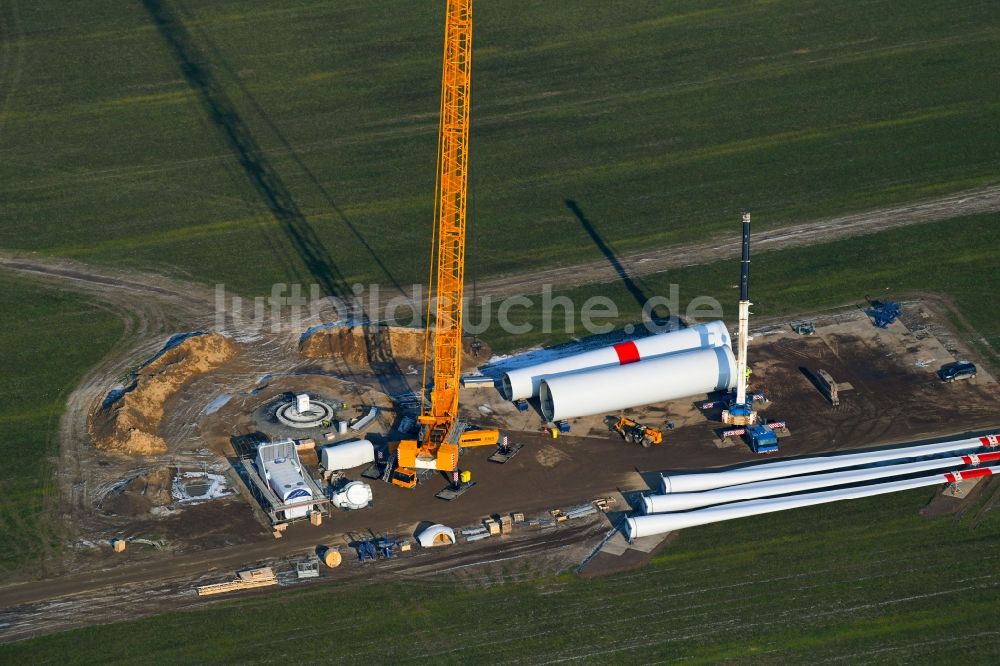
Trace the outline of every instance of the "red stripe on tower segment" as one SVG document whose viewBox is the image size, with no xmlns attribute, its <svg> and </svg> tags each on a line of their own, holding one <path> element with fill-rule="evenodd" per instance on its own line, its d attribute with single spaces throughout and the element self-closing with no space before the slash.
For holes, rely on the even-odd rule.
<svg viewBox="0 0 1000 666">
<path fill-rule="evenodd" d="M 617 354 L 619 361 L 621 365 L 622 365 L 640 361 L 640 355 L 634 341 L 629 341 L 614 345 L 614 349 Z"/>
<path fill-rule="evenodd" d="M 1000 452 L 990 452 L 992 453 L 977 454 L 973 454 L 962 457 L 963 462 L 966 464 L 978 465 L 984 462 L 990 462 L 1000 460 Z"/>
<path fill-rule="evenodd" d="M 958 471 L 945 474 L 945 478 L 949 483 L 953 483 L 968 479 L 991 476 L 992 472 L 991 468 L 982 468 L 961 472 Z"/>
<path fill-rule="evenodd" d="M 987 447 L 991 447 L 1000 445 L 1000 438 L 997 434 L 992 434 L 987 436 L 979 438 L 982 446 Z"/>
</svg>

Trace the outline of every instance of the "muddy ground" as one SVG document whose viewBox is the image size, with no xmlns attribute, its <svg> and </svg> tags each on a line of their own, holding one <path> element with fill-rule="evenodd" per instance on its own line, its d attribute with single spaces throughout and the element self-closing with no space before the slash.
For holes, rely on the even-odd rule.
<svg viewBox="0 0 1000 666">
<path fill-rule="evenodd" d="M 491 464 L 486 449 L 466 449 L 461 465 L 471 471 L 478 485 L 458 501 L 450 503 L 432 497 L 446 482 L 440 475 L 411 491 L 373 481 L 374 506 L 357 512 L 335 512 L 319 527 L 295 523 L 276 542 L 257 508 L 243 497 L 229 497 L 192 505 L 173 505 L 155 515 L 131 504 L 115 510 L 115 481 L 165 466 L 226 472 L 237 456 L 232 439 L 261 427 L 250 418 L 255 408 L 287 392 L 306 391 L 348 400 L 352 405 L 379 404 L 385 409 L 369 436 L 385 435 L 398 418 L 376 379 L 348 373 L 336 359 L 298 359 L 294 345 L 275 345 L 285 352 L 243 355 L 214 373 L 199 376 L 167 403 L 160 433 L 168 443 L 168 453 L 159 457 L 113 457 L 89 448 L 86 473 L 101 488 L 78 499 L 75 515 L 77 542 L 51 580 L 0 589 L 0 606 L 7 607 L 0 632 L 11 638 L 73 626 L 112 603 L 109 585 L 126 592 L 118 612 L 128 617 L 199 603 L 190 590 L 195 583 L 224 581 L 234 569 L 265 561 L 289 570 L 288 558 L 305 556 L 321 544 L 340 545 L 349 564 L 322 579 L 340 579 L 375 569 L 392 575 L 419 562 L 435 562 L 427 571 L 459 567 L 471 576 L 489 576 L 489 561 L 518 557 L 511 543 L 532 553 L 556 553 L 547 561 L 554 571 L 576 566 L 591 556 L 620 516 L 618 512 L 551 529 L 524 528 L 510 538 L 457 546 L 445 552 L 359 568 L 347 544 L 355 538 L 388 531 L 408 539 L 424 520 L 457 526 L 474 525 L 487 515 L 519 511 L 536 516 L 605 495 L 620 497 L 653 487 L 662 471 L 744 463 L 757 458 L 744 445 L 719 442 L 717 412 L 698 410 L 701 400 L 677 401 L 630 412 L 648 424 L 675 423 L 665 445 L 648 449 L 629 445 L 607 432 L 599 416 L 573 420 L 571 433 L 555 440 L 540 431 L 541 418 L 535 411 L 519 412 L 493 389 L 465 390 L 462 401 L 468 419 L 498 425 L 524 450 L 506 465 Z M 782 455 L 789 456 L 926 439 L 945 434 L 982 431 L 994 428 L 996 380 L 983 371 L 976 380 L 944 385 L 933 373 L 942 364 L 969 353 L 954 338 L 943 344 L 933 331 L 948 327 L 929 302 L 907 302 L 910 325 L 898 322 L 886 330 L 875 329 L 863 314 L 854 309 L 815 317 L 817 335 L 798 337 L 783 322 L 764 322 L 752 342 L 754 388 L 768 394 L 767 417 L 786 421 L 791 435 L 782 440 Z M 588 561 L 588 574 L 595 575 L 642 565 L 656 548 L 599 554 Z M 840 406 L 832 407 L 810 382 L 804 370 L 823 369 L 852 388 L 843 393 Z M 121 537 L 148 539 L 153 545 L 134 542 L 124 554 L 113 554 L 109 539 Z M 223 392 L 234 395 L 225 405 L 208 415 L 205 408 Z M 267 364 L 281 359 L 287 366 L 261 383 Z M 68 594 L 75 594 L 72 604 L 53 601 Z M 129 492 L 140 492 L 143 483 L 126 484 Z M 129 613 L 129 598 L 142 607 Z M 419 378 L 405 377 L 411 388 Z"/>
</svg>

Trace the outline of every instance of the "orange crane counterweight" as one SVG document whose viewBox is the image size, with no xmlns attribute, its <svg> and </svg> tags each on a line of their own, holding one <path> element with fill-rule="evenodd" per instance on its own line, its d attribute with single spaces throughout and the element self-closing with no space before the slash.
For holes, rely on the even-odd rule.
<svg viewBox="0 0 1000 666">
<path fill-rule="evenodd" d="M 423 386 L 427 386 L 428 367 L 433 366 L 431 395 L 428 405 L 422 401 L 419 440 L 401 440 L 397 452 L 399 468 L 392 478 L 396 485 L 411 487 L 417 482 L 412 470 L 417 468 L 453 471 L 457 469 L 459 446 L 495 445 L 500 437 L 496 430 L 466 430 L 458 420 L 458 408 L 462 353 L 462 313 L 464 285 L 472 48 L 472 0 L 448 0 L 446 10 L 438 147 L 434 235 L 432 241 L 432 283 L 430 293 L 436 296 L 434 328 L 425 339 Z M 428 319 L 432 306 L 428 299 Z"/>
</svg>

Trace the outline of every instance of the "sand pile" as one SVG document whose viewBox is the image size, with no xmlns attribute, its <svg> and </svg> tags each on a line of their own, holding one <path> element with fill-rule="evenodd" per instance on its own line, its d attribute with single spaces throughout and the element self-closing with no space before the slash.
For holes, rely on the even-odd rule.
<svg viewBox="0 0 1000 666">
<path fill-rule="evenodd" d="M 125 391 L 111 406 L 101 406 L 90 418 L 91 439 L 98 448 L 116 451 L 130 455 L 153 455 L 166 453 L 167 444 L 157 433 L 166 401 L 186 383 L 195 377 L 212 371 L 233 358 L 239 350 L 234 342 L 219 334 L 213 333 L 188 338 L 136 372 L 133 389 Z"/>
<path fill-rule="evenodd" d="M 318 359 L 332 358 L 345 361 L 348 365 L 359 367 L 369 367 L 369 346 L 364 328 L 359 326 L 343 326 L 318 331 L 309 336 L 301 345 L 300 350 L 304 357 Z M 372 360 L 378 362 L 393 360 L 400 365 L 423 363 L 424 329 L 392 326 L 372 327 L 370 334 L 377 353 Z M 463 341 L 463 368 L 472 369 L 485 362 L 490 356 L 490 351 L 486 344 L 467 336 Z M 379 358 L 384 353 L 388 358 Z"/>
</svg>

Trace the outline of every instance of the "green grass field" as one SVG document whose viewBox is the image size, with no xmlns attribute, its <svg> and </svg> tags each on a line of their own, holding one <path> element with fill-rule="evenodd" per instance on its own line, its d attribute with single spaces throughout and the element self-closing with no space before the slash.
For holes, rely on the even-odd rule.
<svg viewBox="0 0 1000 666">
<path fill-rule="evenodd" d="M 1000 535 L 1000 514 L 971 511 L 961 520 L 920 518 L 916 511 L 930 499 L 933 491 L 923 490 L 685 530 L 671 548 L 643 570 L 589 581 L 568 577 L 488 586 L 458 583 L 451 577 L 410 582 L 344 585 L 271 595 L 125 623 L 72 631 L 50 637 L 0 647 L 0 658 L 9 663 L 132 663 L 137 659 L 170 663 L 265 663 L 279 659 L 347 663 L 376 662 L 489 663 L 647 663 L 679 660 L 699 664 L 742 658 L 769 663 L 939 663 L 962 653 L 976 663 L 994 663 L 1000 656 L 996 615 L 998 585 L 996 542 Z"/>
<path fill-rule="evenodd" d="M 771 317 L 813 311 L 852 303 L 865 304 L 865 298 L 900 298 L 923 290 L 949 295 L 964 318 L 952 321 L 960 331 L 994 367 L 1000 368 L 1000 309 L 993 304 L 1000 287 L 1000 278 L 993 267 L 1000 252 L 1000 215 L 989 214 L 924 224 L 804 248 L 758 253 L 752 257 L 751 292 L 755 317 Z M 739 262 L 732 260 L 700 266 L 693 266 L 634 279 L 636 287 L 647 297 L 669 295 L 672 283 L 680 287 L 681 316 L 690 301 L 702 295 L 719 300 L 729 321 L 735 320 L 738 297 Z M 535 343 L 550 343 L 568 338 L 561 309 L 555 309 L 549 333 L 545 333 L 541 296 L 532 296 L 533 308 L 511 309 L 510 320 L 516 324 L 531 324 L 532 332 L 514 336 L 495 324 L 484 335 L 497 352 L 508 352 Z M 576 336 L 581 336 L 579 310 L 589 297 L 601 295 L 613 299 L 619 316 L 596 321 L 620 327 L 641 320 L 642 311 L 632 293 L 620 282 L 612 284 L 587 286 L 554 294 L 568 296 L 576 306 Z M 481 313 L 474 312 L 473 321 L 481 322 Z M 730 230 L 739 234 L 737 223 Z"/>
<path fill-rule="evenodd" d="M 108 352 L 121 335 L 122 325 L 117 317 L 78 298 L 0 273 L 0 311 L 10 313 L 0 331 L 0 423 L 4 435 L 0 440 L 0 457 L 3 461 L 0 483 L 0 576 L 38 564 L 62 547 L 62 531 L 58 521 L 58 490 L 53 479 L 54 459 L 58 454 L 58 426 L 68 394 L 86 371 Z"/>
<path fill-rule="evenodd" d="M 752 206 L 759 228 L 998 182 L 1000 84 L 995 63 L 1000 43 L 1000 13 L 992 1 L 943 5 L 925 0 L 858 4 L 844 0 L 780 2 L 633 2 L 624 8 L 599 0 L 566 4 L 520 1 L 477 3 L 469 271 L 480 276 L 601 257 L 563 202 L 574 198 L 618 252 L 726 231 L 735 208 Z M 0 245 L 187 275 L 245 292 L 265 290 L 274 280 L 314 281 L 316 272 L 338 272 L 344 281 L 410 282 L 424 278 L 430 232 L 443 3 L 227 0 L 209 3 L 174 0 L 117 1 L 96 6 L 47 0 L 5 10 L 1 75 L 6 95 L 0 111 Z M 290 237 L 297 232 L 324 245 L 329 256 L 312 257 Z M 247 175 L 256 168 L 268 176 L 263 185 Z"/>
</svg>

